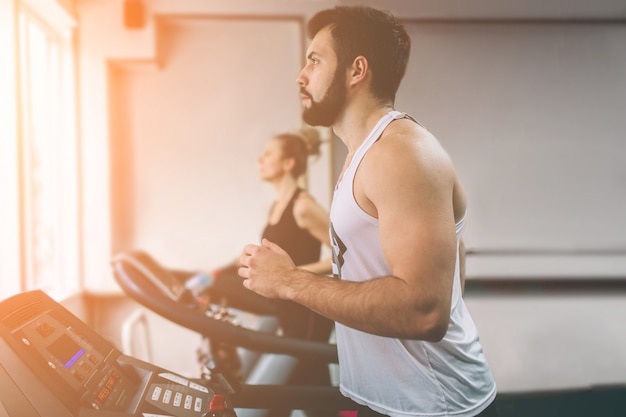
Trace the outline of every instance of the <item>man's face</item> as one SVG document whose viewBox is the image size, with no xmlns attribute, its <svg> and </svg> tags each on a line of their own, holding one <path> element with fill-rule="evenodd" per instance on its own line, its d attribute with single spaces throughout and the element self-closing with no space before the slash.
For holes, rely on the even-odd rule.
<svg viewBox="0 0 626 417">
<path fill-rule="evenodd" d="M 316 101 L 312 98 L 309 108 L 304 108 L 302 115 L 304 121 L 311 126 L 323 126 L 327 127 L 332 125 L 345 104 L 346 93 L 345 78 L 345 73 L 339 69 L 335 72 L 330 85 L 321 99 L 322 100 Z"/>
<path fill-rule="evenodd" d="M 300 93 L 303 105 L 303 120 L 311 126 L 330 126 L 334 123 L 345 104 L 347 91 L 345 83 L 346 79 L 346 73 L 338 67 L 336 54 L 332 48 L 333 42 L 328 28 L 324 28 L 313 39 L 307 51 L 307 63 L 296 80 L 300 86 Z"/>
</svg>

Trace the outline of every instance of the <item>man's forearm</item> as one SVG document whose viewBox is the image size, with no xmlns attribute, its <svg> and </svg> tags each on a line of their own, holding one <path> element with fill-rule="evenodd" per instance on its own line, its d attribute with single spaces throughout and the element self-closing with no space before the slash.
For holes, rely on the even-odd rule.
<svg viewBox="0 0 626 417">
<path fill-rule="evenodd" d="M 405 281 L 393 276 L 382 277 L 363 282 L 348 281 L 314 274 L 298 268 L 288 280 L 288 287 L 284 293 L 285 297 L 335 321 L 362 331 L 382 336 L 436 341 L 442 337 L 447 327 L 447 320 L 442 318 L 437 304 L 432 302 L 421 302 L 415 297 Z"/>
</svg>

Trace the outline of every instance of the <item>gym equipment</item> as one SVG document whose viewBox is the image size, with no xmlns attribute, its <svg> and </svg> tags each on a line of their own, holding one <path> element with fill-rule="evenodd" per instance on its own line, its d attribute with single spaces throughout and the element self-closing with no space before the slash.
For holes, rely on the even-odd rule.
<svg viewBox="0 0 626 417">
<path fill-rule="evenodd" d="M 164 268 L 149 255 L 141 250 L 118 254 L 112 259 L 114 277 L 125 293 L 144 306 L 171 321 L 196 332 L 213 343 L 216 339 L 221 343 L 246 349 L 263 354 L 282 354 L 276 362 L 263 365 L 266 372 L 293 365 L 284 355 L 300 360 L 313 358 L 321 364 L 337 363 L 336 346 L 330 343 L 314 342 L 281 336 L 272 332 L 252 330 L 238 325 L 236 314 L 231 312 L 227 305 L 211 304 L 211 300 L 199 300 L 186 291 L 184 284 L 186 277 L 181 277 L 171 270 Z M 201 365 L 208 375 L 214 372 L 224 376 L 234 392 L 231 396 L 236 409 L 244 408 L 280 410 L 321 410 L 331 416 L 330 410 L 336 411 L 349 409 L 355 405 L 340 394 L 337 387 L 325 386 L 286 385 L 281 381 L 263 379 L 238 381 L 234 379 L 231 371 L 210 356 L 210 352 L 205 352 L 205 358 L 198 358 L 204 361 Z M 261 320 L 275 320 L 274 316 L 262 316 Z M 265 310 L 271 314 L 272 305 L 268 305 Z"/>
<path fill-rule="evenodd" d="M 115 417 L 130 416 L 153 417 L 177 416 L 184 417 L 236 417 L 229 395 L 233 391 L 214 373 L 212 379 L 189 379 L 167 370 L 123 354 L 79 319 L 40 290 L 16 294 L 0 303 L 0 416 L 17 417 Z"/>
<path fill-rule="evenodd" d="M 205 310 L 196 301 L 184 296 L 184 283 L 167 270 L 163 268 L 145 252 L 135 251 L 116 255 L 112 261 L 114 277 L 125 293 L 149 309 L 174 322 L 208 337 L 219 335 L 220 340 L 255 351 L 287 354 L 297 357 L 312 356 L 330 363 L 336 363 L 338 359 L 335 345 L 284 337 L 264 332 L 258 332 L 234 325 L 230 320 L 225 320 L 219 315 L 229 306 L 217 305 L 209 305 Z"/>
</svg>

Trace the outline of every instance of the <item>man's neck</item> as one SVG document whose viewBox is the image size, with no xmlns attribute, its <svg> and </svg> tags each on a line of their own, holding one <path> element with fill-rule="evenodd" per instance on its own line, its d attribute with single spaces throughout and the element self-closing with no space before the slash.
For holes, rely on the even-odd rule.
<svg viewBox="0 0 626 417">
<path fill-rule="evenodd" d="M 364 102 L 359 106 L 353 105 L 347 107 L 341 116 L 332 127 L 334 132 L 344 143 L 348 149 L 348 153 L 352 153 L 359 147 L 376 124 L 383 116 L 393 109 L 392 103 L 378 103 L 370 101 Z"/>
</svg>

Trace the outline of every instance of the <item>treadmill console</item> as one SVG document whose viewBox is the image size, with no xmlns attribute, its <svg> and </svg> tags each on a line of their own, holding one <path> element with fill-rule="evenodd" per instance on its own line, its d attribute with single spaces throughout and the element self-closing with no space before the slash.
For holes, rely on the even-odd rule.
<svg viewBox="0 0 626 417">
<path fill-rule="evenodd" d="M 204 380 L 193 380 L 123 354 L 76 317 L 41 291 L 32 291 L 14 296 L 0 303 L 0 401 L 11 416 L 20 417 L 32 416 L 79 417 L 93 416 L 194 417 L 231 417 L 235 415 L 227 395 L 227 388 Z"/>
</svg>

